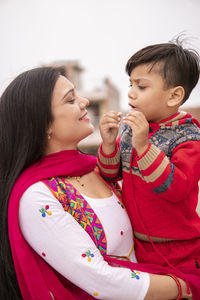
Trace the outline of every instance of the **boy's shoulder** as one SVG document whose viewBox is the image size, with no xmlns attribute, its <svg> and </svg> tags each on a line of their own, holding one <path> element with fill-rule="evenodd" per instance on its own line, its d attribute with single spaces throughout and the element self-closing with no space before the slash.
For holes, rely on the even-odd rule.
<svg viewBox="0 0 200 300">
<path fill-rule="evenodd" d="M 150 140 L 158 147 L 163 151 L 164 151 L 166 155 L 170 157 L 174 149 L 181 144 L 187 142 L 196 142 L 200 141 L 200 128 L 197 121 L 192 118 L 188 118 L 190 119 L 185 119 L 185 122 L 174 124 L 172 125 L 174 126 L 168 126 L 160 127 L 160 128 Z"/>
<path fill-rule="evenodd" d="M 181 144 L 187 142 L 200 142 L 200 126 L 197 120 L 193 118 L 188 114 L 186 115 L 184 114 L 185 117 L 166 124 L 162 124 L 158 127 L 149 139 L 149 141 L 157 147 L 162 151 L 170 158 L 174 149 Z M 120 142 L 120 150 L 121 154 L 125 160 L 128 154 L 132 153 L 132 131 L 129 126 L 125 125 L 122 131 Z"/>
<path fill-rule="evenodd" d="M 198 125 L 195 121 L 194 119 L 191 119 L 182 124 L 175 126 L 174 131 L 173 129 L 174 134 L 173 141 L 178 140 L 176 141 L 180 143 L 182 142 L 195 140 L 198 141 L 200 140 L 200 129 Z"/>
</svg>

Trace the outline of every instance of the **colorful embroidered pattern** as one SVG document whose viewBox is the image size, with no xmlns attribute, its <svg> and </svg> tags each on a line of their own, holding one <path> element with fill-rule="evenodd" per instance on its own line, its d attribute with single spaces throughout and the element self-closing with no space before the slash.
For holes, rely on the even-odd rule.
<svg viewBox="0 0 200 300">
<path fill-rule="evenodd" d="M 117 202 L 124 210 L 124 207 L 122 203 L 118 200 Z"/>
<path fill-rule="evenodd" d="M 49 209 L 49 205 L 46 205 L 46 206 L 42 208 L 39 210 L 41 213 L 42 217 L 46 217 L 46 214 L 51 215 L 52 215 L 52 212 L 47 210 Z"/>
<path fill-rule="evenodd" d="M 82 257 L 86 258 L 84 257 L 87 257 L 88 262 L 91 262 L 91 258 L 95 257 L 94 256 L 93 252 L 92 254 L 90 250 L 89 250 L 87 251 L 85 252 L 87 253 L 83 253 L 82 256 Z"/>
<path fill-rule="evenodd" d="M 130 270 L 132 271 L 131 276 L 131 278 L 136 278 L 138 281 L 140 279 L 140 275 L 139 277 L 140 272 L 138 271 Z"/>
<path fill-rule="evenodd" d="M 94 296 L 98 296 L 98 292 L 95 291 L 93 294 Z"/>
<path fill-rule="evenodd" d="M 47 186 L 62 205 L 65 211 L 71 214 L 74 218 L 83 228 L 90 236 L 101 253 L 102 255 L 106 255 L 106 239 L 104 231 L 101 223 L 97 216 L 91 207 L 87 202 L 75 188 L 67 181 L 65 177 L 57 177 L 55 178 L 51 178 L 47 180 L 42 180 Z"/>
<path fill-rule="evenodd" d="M 114 193 L 118 196 L 120 202 L 122 198 L 122 191 L 120 186 L 118 182 L 114 182 L 110 184 L 112 185 L 111 186 Z"/>
</svg>

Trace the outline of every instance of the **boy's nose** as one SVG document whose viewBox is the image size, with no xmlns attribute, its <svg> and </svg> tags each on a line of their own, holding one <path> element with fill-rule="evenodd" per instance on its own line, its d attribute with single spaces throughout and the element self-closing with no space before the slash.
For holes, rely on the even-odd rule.
<svg viewBox="0 0 200 300">
<path fill-rule="evenodd" d="M 136 99 L 136 93 L 132 90 L 134 89 L 130 89 L 128 93 L 128 98 L 131 99 Z"/>
</svg>

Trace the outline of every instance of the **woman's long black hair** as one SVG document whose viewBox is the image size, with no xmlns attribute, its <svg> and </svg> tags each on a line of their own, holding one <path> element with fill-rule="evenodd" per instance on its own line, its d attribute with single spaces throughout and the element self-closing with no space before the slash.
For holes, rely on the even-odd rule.
<svg viewBox="0 0 200 300">
<path fill-rule="evenodd" d="M 54 68 L 37 68 L 24 72 L 11 82 L 3 94 L 0 99 L 0 299 L 5 300 L 17 300 L 22 298 L 18 284 L 11 253 L 8 232 L 8 220 L 7 216 L 8 210 L 8 203 L 11 190 L 17 178 L 23 170 L 41 158 L 44 154 L 44 148 L 47 135 L 47 130 L 52 120 L 51 107 L 51 101 L 54 87 L 59 75 L 59 74 Z"/>
</svg>

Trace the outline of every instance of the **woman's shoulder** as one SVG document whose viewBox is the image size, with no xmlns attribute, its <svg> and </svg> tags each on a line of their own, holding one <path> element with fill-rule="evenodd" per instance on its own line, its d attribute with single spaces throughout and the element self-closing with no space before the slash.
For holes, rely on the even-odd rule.
<svg viewBox="0 0 200 300">
<path fill-rule="evenodd" d="M 39 181 L 29 186 L 24 193 L 23 192 L 22 198 L 25 197 L 30 196 L 32 194 L 38 193 L 42 193 L 49 194 L 50 192 L 46 185 L 41 181 Z"/>
<path fill-rule="evenodd" d="M 48 201 L 48 203 L 57 201 L 51 192 L 45 184 L 41 181 L 37 182 L 28 187 L 28 188 L 23 194 L 20 200 L 20 207 L 22 208 L 23 206 L 27 207 L 31 207 L 30 208 L 36 205 L 45 205 Z"/>
</svg>

